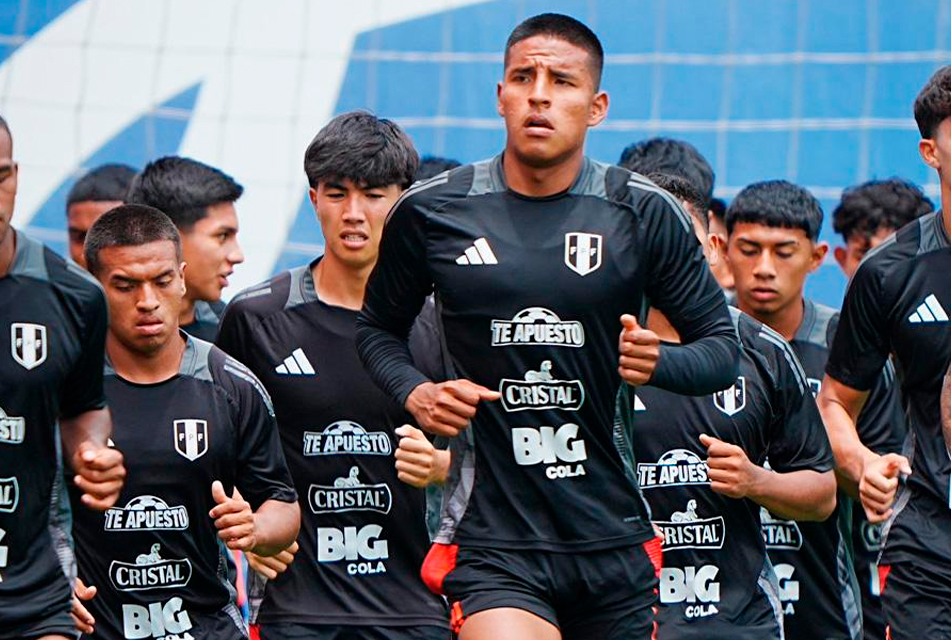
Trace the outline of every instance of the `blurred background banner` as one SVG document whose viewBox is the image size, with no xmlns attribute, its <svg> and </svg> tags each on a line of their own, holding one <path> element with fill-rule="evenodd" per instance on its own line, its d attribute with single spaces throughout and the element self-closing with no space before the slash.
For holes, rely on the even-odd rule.
<svg viewBox="0 0 951 640">
<path fill-rule="evenodd" d="M 749 182 L 781 177 L 807 186 L 821 200 L 827 217 L 823 238 L 832 242 L 830 214 L 843 188 L 868 179 L 900 176 L 917 182 L 936 201 L 936 177 L 920 162 L 911 105 L 919 89 L 937 66 L 951 62 L 951 0 L 565 0 L 559 1 L 377 0 L 1 0 L 0 5 L 0 113 L 10 122 L 22 171 L 15 223 L 62 252 L 65 246 L 65 195 L 74 180 L 90 167 L 109 161 L 141 166 L 151 158 L 178 152 L 224 169 L 247 188 L 238 205 L 246 262 L 237 268 L 227 295 L 321 252 L 322 238 L 307 199 L 302 157 L 308 141 L 333 114 L 361 107 L 397 121 L 411 134 L 421 154 L 444 155 L 467 163 L 499 152 L 505 132 L 495 110 L 495 84 L 501 76 L 502 52 L 507 34 L 522 18 L 545 11 L 565 12 L 586 22 L 602 39 L 607 56 L 603 85 L 612 98 L 609 118 L 589 135 L 588 154 L 613 163 L 627 144 L 656 134 L 687 139 L 706 155 L 716 171 L 716 194 L 728 200 Z M 845 283 L 831 259 L 809 283 L 809 293 L 821 301 L 838 306 Z"/>
</svg>

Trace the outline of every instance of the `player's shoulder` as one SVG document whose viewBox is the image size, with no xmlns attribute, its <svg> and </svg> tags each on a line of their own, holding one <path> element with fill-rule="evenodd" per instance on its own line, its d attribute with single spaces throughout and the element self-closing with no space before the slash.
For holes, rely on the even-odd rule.
<svg viewBox="0 0 951 640">
<path fill-rule="evenodd" d="M 683 208 L 677 198 L 656 184 L 644 175 L 616 166 L 607 165 L 604 171 L 604 181 L 607 198 L 614 203 L 619 203 L 631 208 L 635 212 L 639 214 L 657 213 L 661 215 L 674 214 L 682 225 L 689 233 L 693 233 L 693 226 L 689 216 Z"/>
<path fill-rule="evenodd" d="M 792 347 L 783 336 L 767 325 L 733 307 L 729 309 L 741 344 L 745 352 L 753 359 L 764 363 L 767 369 L 773 376 L 777 376 L 782 369 L 787 369 L 791 371 L 801 389 L 805 390 L 807 386 L 806 376 Z"/>
<path fill-rule="evenodd" d="M 281 272 L 262 282 L 247 288 L 238 293 L 229 303 L 226 310 L 227 314 L 237 313 L 250 316 L 264 317 L 300 303 L 303 297 L 301 292 L 307 286 L 305 280 L 313 281 L 308 264 L 297 267 Z"/>
<path fill-rule="evenodd" d="M 180 371 L 180 375 L 209 383 L 221 389 L 234 401 L 240 403 L 240 398 L 249 393 L 259 395 L 267 406 L 270 413 L 274 413 L 270 397 L 263 385 L 253 373 L 243 364 L 213 344 L 192 336 L 186 336 L 186 346 Z"/>
<path fill-rule="evenodd" d="M 810 300 L 805 298 L 803 320 L 795 336 L 794 340 L 805 342 L 827 348 L 831 346 L 832 341 L 839 318 L 839 310 Z"/>
<path fill-rule="evenodd" d="M 105 300 L 101 285 L 94 277 L 71 260 L 64 259 L 41 242 L 18 230 L 16 255 L 9 275 L 37 281 L 55 289 L 63 296 L 84 306 L 90 304 L 101 306 L 105 305 Z"/>
<path fill-rule="evenodd" d="M 442 208 L 449 203 L 475 195 L 480 195 L 504 190 L 504 179 L 499 186 L 499 177 L 501 173 L 501 161 L 499 157 L 453 168 L 427 179 L 418 181 L 404 191 L 391 209 L 391 215 L 398 210 L 410 209 L 425 214 Z"/>
<path fill-rule="evenodd" d="M 866 276 L 870 273 L 886 276 L 905 269 L 919 259 L 934 252 L 949 248 L 951 246 L 944 228 L 941 210 L 924 215 L 904 225 L 878 246 L 868 252 L 858 268 L 857 277 Z"/>
</svg>

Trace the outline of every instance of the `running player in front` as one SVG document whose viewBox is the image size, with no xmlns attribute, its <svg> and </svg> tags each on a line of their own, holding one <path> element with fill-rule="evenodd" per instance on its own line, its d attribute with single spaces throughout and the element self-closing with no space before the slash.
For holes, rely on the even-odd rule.
<svg viewBox="0 0 951 640">
<path fill-rule="evenodd" d="M 10 225 L 17 191 L 18 165 L 13 159 L 13 139 L 5 120 L 0 116 L 0 637 L 4 640 L 62 639 L 76 635 L 70 615 L 71 577 L 76 574 L 68 539 L 68 524 L 50 515 L 61 503 L 63 462 L 71 466 L 83 506 L 103 510 L 111 506 L 119 495 L 125 473 L 122 454 L 106 445 L 112 427 L 103 392 L 102 368 L 108 311 L 101 291 L 88 274 Z"/>
<path fill-rule="evenodd" d="M 817 240 L 824 216 L 818 201 L 806 189 L 783 180 L 755 183 L 742 190 L 729 205 L 726 216 L 728 234 L 727 255 L 735 281 L 737 306 L 787 339 L 798 356 L 814 394 L 818 392 L 838 317 L 837 311 L 804 298 L 805 278 L 821 264 L 828 247 Z M 769 554 L 779 574 L 798 587 L 784 592 L 784 631 L 789 640 L 809 640 L 816 638 L 860 640 L 861 634 L 861 601 L 852 561 L 850 502 L 842 495 L 831 518 L 823 522 L 785 523 L 798 534 L 792 540 L 768 541 Z M 884 432 L 901 419 L 892 369 L 882 366 L 871 399 L 858 424 L 863 433 Z M 855 493 L 855 487 L 846 485 L 845 490 Z"/>
<path fill-rule="evenodd" d="M 797 538 L 795 525 L 778 520 L 825 520 L 834 509 L 836 486 L 831 448 L 801 365 L 787 342 L 774 331 L 736 309 L 731 310 L 742 347 L 739 375 L 731 388 L 707 396 L 689 397 L 647 386 L 636 389 L 624 384 L 619 397 L 618 418 L 631 443 L 639 484 L 664 539 L 664 564 L 659 581 L 658 640 L 779 640 L 783 637 L 780 592 L 790 586 L 787 579 L 779 582 L 767 557 L 764 541 L 794 543 Z M 651 174 L 650 179 L 684 201 L 704 250 L 714 261 L 719 257 L 707 241 L 707 199 L 682 177 Z M 676 344 L 680 338 L 661 314 L 651 309 L 647 325 L 664 340 Z"/>
<path fill-rule="evenodd" d="M 424 492 L 400 481 L 399 472 L 413 472 L 413 459 L 434 449 L 419 430 L 403 424 L 410 420 L 406 411 L 375 386 L 360 362 L 355 345 L 356 317 L 363 300 L 365 286 L 376 260 L 385 218 L 396 199 L 412 183 L 419 159 L 410 139 L 396 124 L 361 111 L 339 115 L 317 133 L 304 154 L 304 169 L 310 185 L 309 194 L 326 243 L 324 255 L 240 293 L 226 310 L 218 338 L 220 348 L 248 363 L 272 394 L 284 449 L 301 499 L 302 531 L 295 561 L 284 569 L 288 554 L 271 560 L 248 556 L 252 566 L 269 577 L 256 619 L 262 640 L 444 640 L 450 637 L 444 601 L 428 591 L 418 575 L 429 544 Z M 413 341 L 416 356 L 425 348 L 434 353 L 422 362 L 438 361 L 438 338 L 430 332 Z M 440 454 L 442 477 L 448 465 L 448 452 Z M 415 444 L 422 450 L 401 452 L 396 443 L 406 449 Z"/>
<path fill-rule="evenodd" d="M 819 402 L 841 473 L 859 485 L 860 496 L 870 523 L 888 521 L 879 569 L 886 626 L 892 640 L 951 639 L 951 511 L 949 505 L 949 458 L 946 432 L 942 438 L 939 404 L 942 380 L 951 358 L 951 335 L 948 310 L 951 304 L 951 65 L 937 70 L 916 98 L 913 112 L 921 135 L 919 150 L 926 164 L 937 171 L 941 187 L 941 209 L 911 222 L 867 255 L 856 271 L 849 286 L 828 363 Z M 904 453 L 876 453 L 863 444 L 855 420 L 869 400 L 869 392 L 890 355 L 895 363 L 909 432 Z"/>
<path fill-rule="evenodd" d="M 251 372 L 214 346 L 181 331 L 179 321 L 184 291 L 181 239 L 172 221 L 157 209 L 142 205 L 124 205 L 107 212 L 92 225 L 85 243 L 86 264 L 105 289 L 110 318 L 106 347 L 105 390 L 114 417 L 114 442 L 127 453 L 130 475 L 116 506 L 103 513 L 77 512 L 74 529 L 80 580 L 76 592 L 87 597 L 94 586 L 98 593 L 73 611 L 84 633 L 108 640 L 238 640 L 248 636 L 227 573 L 226 550 L 252 551 L 261 555 L 276 555 L 293 542 L 299 530 L 299 508 L 284 458 L 269 396 Z"/>
<path fill-rule="evenodd" d="M 649 638 L 656 571 L 645 544 L 654 538 L 646 507 L 639 497 L 627 445 L 614 430 L 615 399 L 621 380 L 615 363 L 638 372 L 633 382 L 698 395 L 729 387 L 736 378 L 739 347 L 724 298 L 708 269 L 686 214 L 669 194 L 635 174 L 584 157 L 585 132 L 606 117 L 609 97 L 599 88 L 604 55 L 599 40 L 585 25 L 564 15 L 544 14 L 527 19 L 509 35 L 497 104 L 508 134 L 503 155 L 459 168 L 411 188 L 391 211 L 358 323 L 356 344 L 374 380 L 410 411 L 425 431 L 452 436 L 452 458 L 438 534 L 422 571 L 429 588 L 447 595 L 461 640 Z M 434 290 L 450 381 L 435 384 L 414 367 L 405 340 L 426 296 Z M 684 338 L 684 346 L 661 345 L 657 335 L 621 315 L 640 312 L 647 296 Z M 627 338 L 619 356 L 619 331 Z"/>
</svg>

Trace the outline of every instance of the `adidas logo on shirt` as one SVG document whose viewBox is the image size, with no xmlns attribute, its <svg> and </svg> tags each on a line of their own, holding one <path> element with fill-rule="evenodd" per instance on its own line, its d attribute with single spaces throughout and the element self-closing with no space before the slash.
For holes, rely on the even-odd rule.
<svg viewBox="0 0 951 640">
<path fill-rule="evenodd" d="M 480 237 L 474 241 L 473 245 L 466 249 L 465 252 L 456 259 L 456 263 L 460 265 L 497 265 L 498 261 L 485 237 Z"/>
<path fill-rule="evenodd" d="M 946 322 L 950 319 L 947 314 L 934 294 L 930 294 L 917 308 L 916 311 L 909 316 L 908 320 L 912 323 L 927 323 Z"/>
<path fill-rule="evenodd" d="M 285 375 L 316 375 L 316 372 L 301 348 L 296 348 L 291 355 L 284 359 L 283 363 L 274 368 L 278 374 Z"/>
</svg>

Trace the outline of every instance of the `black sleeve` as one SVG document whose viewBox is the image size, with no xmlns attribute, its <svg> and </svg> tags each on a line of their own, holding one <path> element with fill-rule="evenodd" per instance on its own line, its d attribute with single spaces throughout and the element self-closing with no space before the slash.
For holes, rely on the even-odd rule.
<svg viewBox="0 0 951 640">
<path fill-rule="evenodd" d="M 239 360 L 244 360 L 241 348 L 249 333 L 245 332 L 246 322 L 243 315 L 234 301 L 225 308 L 220 321 L 217 335 L 214 342 L 216 346 L 227 354 Z"/>
<path fill-rule="evenodd" d="M 827 363 L 826 372 L 834 379 L 854 389 L 861 391 L 870 390 L 880 376 L 888 357 L 887 320 L 886 311 L 890 306 L 890 298 L 885 290 L 875 263 L 866 260 L 860 266 L 849 285 Z"/>
<path fill-rule="evenodd" d="M 237 442 L 235 482 L 244 497 L 256 511 L 266 500 L 275 500 L 283 502 L 296 502 L 297 496 L 286 462 L 271 401 L 263 386 L 251 372 L 239 363 L 228 358 L 223 367 L 226 375 L 232 376 L 232 420 L 237 430 Z"/>
<path fill-rule="evenodd" d="M 894 367 L 890 360 L 886 360 L 885 366 L 873 385 L 866 402 L 857 420 L 856 428 L 861 442 L 874 452 L 881 454 L 901 452 L 905 431 L 904 413 L 901 406 L 899 390 L 896 381 Z"/>
<path fill-rule="evenodd" d="M 779 334 L 774 334 L 773 339 L 763 346 L 772 350 L 772 375 L 773 387 L 771 396 L 772 414 L 768 452 L 770 467 L 779 472 L 788 472 L 801 470 L 828 471 L 834 468 L 834 460 L 827 434 L 811 390 L 806 382 L 806 376 L 798 359 L 793 350 Z"/>
<path fill-rule="evenodd" d="M 449 378 L 444 364 L 436 306 L 431 295 L 426 301 L 409 334 L 408 345 L 416 368 L 432 381 L 444 381 Z"/>
<path fill-rule="evenodd" d="M 98 286 L 82 307 L 83 316 L 80 320 L 82 333 L 81 355 L 63 383 L 60 402 L 60 417 L 71 418 L 87 411 L 103 408 L 106 403 L 103 386 L 103 377 L 106 333 L 108 326 L 108 310 L 104 295 Z"/>
<path fill-rule="evenodd" d="M 358 352 L 372 379 L 402 407 L 413 388 L 429 380 L 414 364 L 407 344 L 410 330 L 422 307 L 426 297 L 433 291 L 432 280 L 426 262 L 425 221 L 410 195 L 399 201 L 390 215 L 383 233 L 378 261 L 369 279 L 362 309 L 357 318 L 356 341 Z"/>
<path fill-rule="evenodd" d="M 685 395 L 705 395 L 728 387 L 734 383 L 738 372 L 739 346 L 724 295 L 711 274 L 692 229 L 689 217 L 676 202 L 654 194 L 644 200 L 644 237 L 649 243 L 649 274 L 646 292 L 653 305 L 664 313 L 681 337 L 683 345 L 664 345 L 650 385 Z"/>
</svg>

